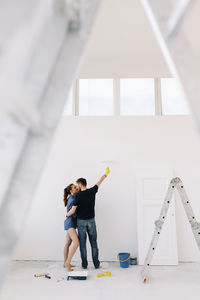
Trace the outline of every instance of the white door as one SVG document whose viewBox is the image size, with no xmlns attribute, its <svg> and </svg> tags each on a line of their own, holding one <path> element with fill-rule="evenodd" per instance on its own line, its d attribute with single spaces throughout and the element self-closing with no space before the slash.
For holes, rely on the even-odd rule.
<svg viewBox="0 0 200 300">
<path fill-rule="evenodd" d="M 138 255 L 139 264 L 143 264 L 152 238 L 155 226 L 155 220 L 158 220 L 164 200 L 170 181 L 173 177 L 173 170 L 162 168 L 157 169 L 151 168 L 153 169 L 138 170 L 137 175 L 137 209 Z M 173 198 L 170 206 L 158 243 L 152 262 L 153 265 L 177 265 L 178 263 L 177 243 L 176 234 L 175 207 Z"/>
</svg>

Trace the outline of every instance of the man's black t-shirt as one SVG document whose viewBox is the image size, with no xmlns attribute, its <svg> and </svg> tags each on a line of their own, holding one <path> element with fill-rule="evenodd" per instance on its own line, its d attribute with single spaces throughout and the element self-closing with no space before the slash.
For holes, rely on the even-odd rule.
<svg viewBox="0 0 200 300">
<path fill-rule="evenodd" d="M 87 190 L 78 192 L 75 197 L 75 203 L 73 204 L 77 205 L 77 218 L 83 220 L 91 219 L 94 218 L 95 214 L 94 208 L 95 206 L 95 196 L 98 190 L 98 186 L 96 184 L 95 186 Z"/>
</svg>

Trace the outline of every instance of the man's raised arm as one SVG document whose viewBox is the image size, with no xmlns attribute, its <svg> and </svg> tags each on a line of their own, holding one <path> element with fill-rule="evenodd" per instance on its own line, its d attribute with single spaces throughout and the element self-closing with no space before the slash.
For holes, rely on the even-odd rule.
<svg viewBox="0 0 200 300">
<path fill-rule="evenodd" d="M 97 183 L 96 185 L 99 187 L 101 184 L 109 174 L 110 173 L 110 169 L 108 168 L 107 167 L 104 175 L 103 175 Z"/>
</svg>

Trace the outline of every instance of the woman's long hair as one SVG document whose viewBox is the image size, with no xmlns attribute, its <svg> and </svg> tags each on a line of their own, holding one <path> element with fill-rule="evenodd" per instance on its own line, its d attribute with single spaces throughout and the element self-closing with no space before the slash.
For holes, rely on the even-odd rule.
<svg viewBox="0 0 200 300">
<path fill-rule="evenodd" d="M 63 199 L 64 203 L 65 208 L 67 205 L 68 198 L 71 193 L 71 191 L 73 184 L 71 184 L 67 186 L 64 190 L 64 197 Z"/>
</svg>

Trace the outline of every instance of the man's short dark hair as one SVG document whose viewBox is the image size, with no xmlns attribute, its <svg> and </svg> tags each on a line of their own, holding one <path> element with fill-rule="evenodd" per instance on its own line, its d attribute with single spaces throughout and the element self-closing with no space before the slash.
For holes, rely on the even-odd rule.
<svg viewBox="0 0 200 300">
<path fill-rule="evenodd" d="M 87 182 L 85 178 L 80 178 L 76 181 L 78 184 L 82 184 L 83 186 L 87 186 Z"/>
</svg>

